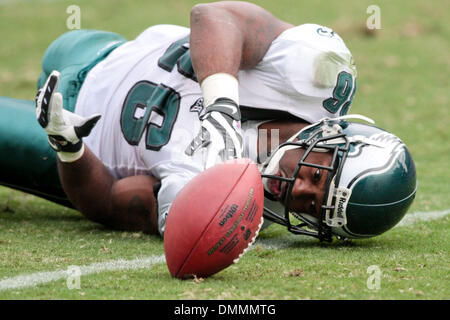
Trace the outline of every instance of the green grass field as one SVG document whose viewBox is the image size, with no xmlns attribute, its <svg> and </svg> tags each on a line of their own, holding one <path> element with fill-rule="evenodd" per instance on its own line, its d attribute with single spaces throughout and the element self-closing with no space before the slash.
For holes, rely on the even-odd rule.
<svg viewBox="0 0 450 320">
<path fill-rule="evenodd" d="M 358 89 L 351 112 L 364 114 L 374 119 L 378 125 L 400 136 L 408 146 L 415 160 L 419 183 L 417 197 L 402 225 L 378 237 L 367 240 L 321 244 L 315 240 L 288 234 L 281 226 L 272 226 L 261 233 L 254 247 L 237 263 L 208 279 L 178 280 L 171 278 L 163 259 L 163 243 L 160 238 L 139 233 L 115 232 L 88 221 L 79 213 L 26 194 L 0 187 L 0 299 L 450 299 L 450 219 L 447 214 L 450 208 L 449 78 L 450 68 L 450 4 L 447 0 L 423 1 L 319 1 L 253 1 L 268 9 L 280 18 L 295 24 L 313 22 L 331 27 L 340 34 L 353 54 L 358 68 Z M 34 98 L 42 55 L 52 40 L 66 31 L 67 7 L 76 3 L 81 9 L 81 27 L 115 31 L 131 40 L 148 26 L 161 23 L 189 25 L 189 9 L 196 2 L 183 0 L 151 1 L 122 1 L 112 0 L 90 1 L 50 1 L 0 0 L 0 95 L 30 100 Z M 377 4 L 381 10 L 381 29 L 369 33 L 365 27 L 367 6 Z M 79 289 L 69 289 L 65 272 L 69 266 L 80 266 L 82 272 Z M 374 264 L 381 272 L 380 289 L 369 289 L 367 283 L 371 274 L 366 271 Z M 418 216 L 426 220 L 413 219 Z"/>
</svg>

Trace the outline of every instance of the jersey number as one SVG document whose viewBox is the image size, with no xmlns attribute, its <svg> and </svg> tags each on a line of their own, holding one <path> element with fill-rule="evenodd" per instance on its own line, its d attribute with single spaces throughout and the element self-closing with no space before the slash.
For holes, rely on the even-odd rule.
<svg viewBox="0 0 450 320">
<path fill-rule="evenodd" d="M 190 57 L 190 49 L 184 44 L 189 43 L 189 36 L 186 37 L 172 43 L 163 55 L 158 61 L 158 66 L 163 69 L 169 72 L 173 70 L 174 66 L 177 65 L 177 69 L 180 74 L 195 81 L 197 81 Z"/>
<path fill-rule="evenodd" d="M 138 145 L 145 132 L 145 144 L 147 149 L 157 151 L 163 146 L 169 142 L 173 127 L 178 114 L 180 103 L 180 95 L 174 90 L 162 84 L 158 85 L 149 81 L 138 81 L 131 89 L 128 93 L 125 99 L 120 120 L 121 130 L 126 141 L 131 145 Z M 190 40 L 186 37 L 173 43 L 158 61 L 158 66 L 170 73 L 176 65 L 179 73 L 186 77 L 196 81 L 195 74 L 191 62 L 189 49 L 184 44 Z"/>
<path fill-rule="evenodd" d="M 176 119 L 178 113 L 180 102 L 180 98 L 178 93 L 172 89 L 163 85 L 157 85 L 148 81 L 140 81 L 133 86 L 126 97 L 122 111 L 121 118 L 121 128 L 125 139 L 131 145 L 138 145 L 145 131 L 146 133 L 145 141 L 147 149 L 154 150 L 158 150 L 169 141 L 173 125 Z"/>
<path fill-rule="evenodd" d="M 356 80 L 354 84 L 351 74 L 343 71 L 338 74 L 337 82 L 333 92 L 333 97 L 327 99 L 323 101 L 323 107 L 331 113 L 335 113 L 342 107 L 340 115 L 344 115 L 347 114 L 353 99 L 353 97 L 356 91 Z"/>
</svg>

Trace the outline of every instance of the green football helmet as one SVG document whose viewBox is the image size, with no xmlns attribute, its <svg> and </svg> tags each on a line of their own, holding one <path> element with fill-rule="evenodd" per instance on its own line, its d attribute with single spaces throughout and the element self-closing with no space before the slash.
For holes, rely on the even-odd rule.
<svg viewBox="0 0 450 320">
<path fill-rule="evenodd" d="M 405 144 L 393 134 L 372 125 L 346 121 L 350 118 L 357 118 L 371 122 L 373 121 L 365 117 L 357 115 L 349 115 L 334 119 L 326 118 L 301 130 L 286 142 L 281 144 L 264 164 L 261 169 L 267 199 L 271 197 L 267 185 L 268 179 L 281 180 L 287 184 L 284 202 L 284 216 L 273 207 L 274 202 L 269 201 L 265 203 L 264 217 L 269 220 L 286 226 L 292 233 L 313 236 L 322 241 L 331 241 L 334 236 L 340 239 L 368 238 L 381 234 L 395 226 L 403 218 L 414 199 L 417 188 L 416 172 L 414 162 Z M 304 212 L 290 212 L 289 207 L 290 196 L 297 175 L 302 165 L 328 170 L 324 199 L 320 211 L 320 220 Z M 299 162 L 292 177 L 281 177 L 273 174 L 278 170 L 279 161 L 286 151 L 294 148 L 302 148 L 306 150 Z M 322 166 L 308 162 L 308 154 L 312 152 L 332 152 L 332 160 L 329 166 Z M 292 216 L 299 220 L 293 222 Z M 266 204 L 271 202 L 272 206 Z"/>
</svg>

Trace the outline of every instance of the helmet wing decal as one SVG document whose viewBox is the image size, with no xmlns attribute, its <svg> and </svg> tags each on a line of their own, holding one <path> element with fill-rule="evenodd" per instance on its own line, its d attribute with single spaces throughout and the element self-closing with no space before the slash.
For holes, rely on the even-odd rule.
<svg viewBox="0 0 450 320">
<path fill-rule="evenodd" d="M 348 154 L 346 164 L 348 172 L 354 172 L 350 175 L 347 175 L 347 179 L 343 178 L 342 177 L 340 185 L 345 187 L 351 189 L 354 184 L 361 179 L 369 175 L 381 174 L 387 171 L 395 164 L 395 160 L 402 154 L 402 150 L 405 146 L 402 141 L 393 135 L 386 133 L 372 135 L 369 139 L 366 139 L 364 144 L 357 145 L 355 151 Z M 377 149 L 377 153 L 371 152 L 373 147 Z M 369 140 L 373 140 L 376 144 L 371 144 Z M 379 157 L 374 157 L 373 154 L 379 154 Z M 384 145 L 380 148 L 380 142 Z M 354 174 L 358 169 L 359 173 Z M 385 156 L 389 156 L 388 161 Z M 351 170 L 351 168 L 355 168 L 355 170 Z M 382 154 L 387 155 L 382 157 Z"/>
</svg>

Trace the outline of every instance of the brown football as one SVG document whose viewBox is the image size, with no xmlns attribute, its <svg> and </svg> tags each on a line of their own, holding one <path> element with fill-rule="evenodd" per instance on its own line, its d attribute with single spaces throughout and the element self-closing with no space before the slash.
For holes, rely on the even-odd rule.
<svg viewBox="0 0 450 320">
<path fill-rule="evenodd" d="M 204 278 L 219 272 L 238 260 L 256 238 L 263 222 L 264 193 L 261 177 L 256 164 L 248 159 L 238 159 L 217 165 L 199 174 L 184 187 L 177 196 L 171 207 L 166 222 L 164 236 L 164 246 L 167 266 L 172 276 L 179 278 L 183 278 L 195 276 Z"/>
</svg>

